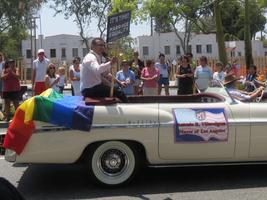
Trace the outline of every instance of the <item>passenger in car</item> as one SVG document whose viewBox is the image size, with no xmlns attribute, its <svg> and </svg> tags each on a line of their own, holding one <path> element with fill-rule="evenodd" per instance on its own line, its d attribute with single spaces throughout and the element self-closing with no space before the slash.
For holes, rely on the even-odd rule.
<svg viewBox="0 0 267 200">
<path fill-rule="evenodd" d="M 231 74 L 226 76 L 225 75 L 224 85 L 228 90 L 229 92 L 232 96 L 234 98 L 241 101 L 252 101 L 256 99 L 262 92 L 265 89 L 263 88 L 265 87 L 261 86 L 252 92 L 241 91 L 241 90 L 236 89 L 236 84 L 239 79 L 235 75 Z"/>
<path fill-rule="evenodd" d="M 92 41 L 91 46 L 91 50 L 85 57 L 82 64 L 80 74 L 80 86 L 81 92 L 84 97 L 90 97 L 94 98 L 101 97 L 109 97 L 110 93 L 111 87 L 102 83 L 102 73 L 107 71 L 110 70 L 111 66 L 115 63 L 117 62 L 117 58 L 113 57 L 109 61 L 105 63 L 101 63 L 101 61 L 106 49 L 106 45 L 103 39 L 101 38 L 94 38 Z M 123 92 L 118 90 L 114 87 L 114 96 L 118 98 L 122 101 L 127 103 L 127 98 Z"/>
<path fill-rule="evenodd" d="M 251 65 L 249 68 L 248 73 L 245 80 L 245 90 L 248 92 L 252 92 L 255 88 L 255 80 L 257 77 L 258 76 L 257 71 L 257 67 L 255 65 Z"/>
</svg>

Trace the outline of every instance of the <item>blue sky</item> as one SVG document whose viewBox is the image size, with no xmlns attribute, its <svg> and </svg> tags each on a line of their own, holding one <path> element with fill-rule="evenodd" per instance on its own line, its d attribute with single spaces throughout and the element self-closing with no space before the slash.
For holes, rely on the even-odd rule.
<svg viewBox="0 0 267 200">
<path fill-rule="evenodd" d="M 79 30 L 76 25 L 73 21 L 74 18 L 67 20 L 65 20 L 63 15 L 59 14 L 55 17 L 53 17 L 54 13 L 54 10 L 50 9 L 48 6 L 44 6 L 40 12 L 42 33 L 45 37 L 48 36 L 60 34 L 70 34 L 79 35 Z M 150 35 L 150 24 L 148 23 L 142 23 L 144 24 L 139 24 L 137 25 L 131 24 L 130 30 L 131 32 L 131 36 L 134 37 L 141 35 Z M 90 31 L 89 36 L 99 36 L 99 32 L 97 32 L 96 26 L 94 22 L 92 22 L 92 29 L 88 30 Z M 37 31 L 37 35 L 41 34 L 40 33 L 40 20 L 38 19 L 36 23 L 38 27 Z"/>
</svg>

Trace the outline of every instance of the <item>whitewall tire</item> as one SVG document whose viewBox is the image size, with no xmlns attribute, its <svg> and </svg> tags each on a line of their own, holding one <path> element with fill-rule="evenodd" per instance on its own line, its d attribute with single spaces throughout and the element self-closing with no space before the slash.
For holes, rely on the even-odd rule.
<svg viewBox="0 0 267 200">
<path fill-rule="evenodd" d="M 130 146 L 123 142 L 119 141 L 107 141 L 95 147 L 91 153 L 89 163 L 91 169 L 91 173 L 94 179 L 99 183 L 105 186 L 116 186 L 127 183 L 129 181 L 130 181 L 138 169 L 139 168 L 138 154 L 135 148 Z"/>
</svg>

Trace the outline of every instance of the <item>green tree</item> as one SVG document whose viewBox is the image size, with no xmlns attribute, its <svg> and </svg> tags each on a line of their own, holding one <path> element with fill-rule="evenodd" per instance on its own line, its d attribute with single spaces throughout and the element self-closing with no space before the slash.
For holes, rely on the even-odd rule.
<svg viewBox="0 0 267 200">
<path fill-rule="evenodd" d="M 231 12 L 230 11 L 227 15 L 227 10 L 224 11 L 224 16 L 228 16 L 224 18 L 223 19 L 223 25 L 225 29 L 225 32 L 230 34 L 234 36 L 240 40 L 244 40 L 244 32 L 245 28 L 244 26 L 246 14 L 245 12 L 245 8 L 244 3 L 240 2 L 235 4 L 235 9 L 228 8 Z M 264 30 L 266 22 L 266 19 L 264 15 L 264 9 L 259 6 L 255 1 L 249 1 L 248 4 L 249 9 L 248 18 L 253 19 L 253 23 L 250 24 L 250 34 L 251 38 L 255 37 L 256 33 Z M 229 8 L 229 4 L 224 3 L 225 6 L 226 4 Z"/>
<path fill-rule="evenodd" d="M 4 53 L 6 57 L 18 58 L 20 55 L 20 48 L 21 40 L 27 38 L 27 29 L 30 19 L 34 13 L 36 13 L 42 4 L 42 1 L 24 0 L 1 0 L 0 3 L 0 52 Z"/>
<path fill-rule="evenodd" d="M 222 21 L 221 12 L 221 8 L 220 1 L 218 0 L 214 2 L 214 12 L 216 24 L 216 37 L 218 45 L 219 55 L 219 60 L 225 64 L 227 63 L 227 58 L 225 50 L 225 43 L 223 30 Z"/>
<path fill-rule="evenodd" d="M 93 17 L 97 19 L 97 25 L 98 29 L 100 32 L 100 36 L 101 38 L 104 37 L 104 33 L 107 29 L 107 16 L 111 9 L 111 1 L 109 0 L 99 0 L 94 2 L 96 3 L 92 5 L 92 9 Z"/>
<path fill-rule="evenodd" d="M 79 33 L 82 39 L 82 41 L 86 46 L 89 51 L 90 47 L 88 43 L 88 37 L 89 39 L 88 33 L 91 21 L 92 13 L 92 5 L 93 1 L 81 0 L 53 0 L 55 1 L 50 1 L 51 3 L 50 7 L 54 9 L 55 11 L 55 15 L 60 14 L 58 13 L 64 14 L 65 18 L 68 19 L 72 16 L 75 16 L 74 22 L 76 23 L 78 27 L 80 32 Z"/>
<path fill-rule="evenodd" d="M 245 53 L 246 67 L 249 68 L 253 63 L 252 50 L 251 43 L 250 26 L 251 22 L 249 16 L 250 9 L 249 8 L 249 4 L 248 0 L 245 0 L 245 13 L 244 30 L 245 47 Z"/>
<path fill-rule="evenodd" d="M 173 30 L 170 23 L 168 23 L 168 20 L 166 23 L 166 19 L 169 17 L 165 15 L 160 15 L 162 16 L 156 16 L 154 17 L 155 23 L 155 25 L 154 30 L 159 33 L 163 33 L 172 32 Z"/>
<path fill-rule="evenodd" d="M 241 1 L 237 0 L 223 0 L 225 1 L 220 1 L 222 22 L 223 29 L 225 36 L 225 40 L 229 41 L 230 40 L 244 40 L 244 22 L 245 16 L 244 5 Z M 266 19 L 264 15 L 264 7 L 260 6 L 256 1 L 249 1 L 250 12 L 248 17 L 253 19 L 253 24 L 251 24 L 251 37 L 254 37 L 256 33 L 263 30 L 266 23 Z M 194 26 L 194 32 L 202 32 L 204 33 L 213 32 L 216 30 L 216 26 L 214 22 L 214 16 L 206 15 L 197 20 L 202 22 L 197 22 L 198 26 Z M 206 11 L 212 13 L 214 9 L 213 6 L 216 4 L 211 4 Z M 215 2 L 218 0 L 214 1 Z"/>
</svg>

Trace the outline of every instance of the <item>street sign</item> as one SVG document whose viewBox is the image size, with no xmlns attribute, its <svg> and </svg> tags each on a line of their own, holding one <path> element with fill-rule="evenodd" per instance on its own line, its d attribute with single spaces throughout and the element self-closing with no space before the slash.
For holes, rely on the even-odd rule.
<svg viewBox="0 0 267 200">
<path fill-rule="evenodd" d="M 118 39 L 126 36 L 129 35 L 130 31 L 130 27 L 131 13 L 130 11 L 126 11 L 124 12 L 118 13 L 108 17 L 107 32 L 107 43 L 110 42 L 112 42 Z"/>
</svg>

